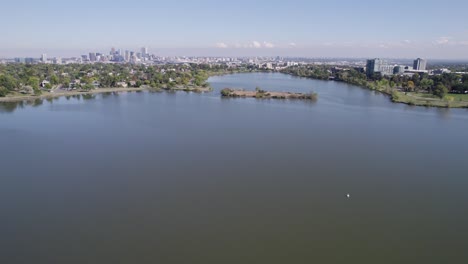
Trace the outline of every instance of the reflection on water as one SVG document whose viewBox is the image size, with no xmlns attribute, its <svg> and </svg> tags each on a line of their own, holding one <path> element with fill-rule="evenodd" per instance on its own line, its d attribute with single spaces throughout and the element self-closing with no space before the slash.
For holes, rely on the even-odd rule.
<svg viewBox="0 0 468 264">
<path fill-rule="evenodd" d="M 94 94 L 83 94 L 82 96 L 83 100 L 88 100 L 95 99 L 96 97 L 96 95 Z"/>
<path fill-rule="evenodd" d="M 28 106 L 37 107 L 43 105 L 44 100 L 37 98 L 39 99 L 21 101 L 11 102 L 0 102 L 0 112 L 12 112 L 18 109 L 25 108 L 23 107 Z M 49 104 L 50 103 L 53 102 L 48 100 Z"/>
<path fill-rule="evenodd" d="M 0 102 L 0 112 L 14 112 L 15 110 L 24 108 L 26 106 L 38 107 L 44 104 L 44 101 L 50 104 L 52 104 L 56 101 L 62 100 L 59 98 L 63 98 L 67 101 L 70 101 L 72 99 L 79 100 L 83 99 L 84 100 L 88 100 L 95 99 L 99 96 L 95 94 L 78 94 L 74 95 L 70 95 L 61 97 L 51 97 L 43 99 L 39 98 L 31 100 L 16 101 L 12 102 Z M 99 94 L 100 98 L 104 98 L 110 95 L 118 95 L 118 93 L 107 93 L 107 95 L 103 94 Z"/>
<path fill-rule="evenodd" d="M 51 104 L 55 101 L 62 100 L 59 98 L 63 98 L 67 101 L 73 99 L 78 101 L 82 100 L 86 101 L 99 98 L 105 99 L 111 96 L 117 97 L 121 94 L 127 94 L 156 93 L 165 93 L 175 95 L 177 91 L 157 89 L 151 89 L 147 91 L 132 91 L 116 92 L 96 93 L 98 94 L 91 93 L 87 93 L 68 95 L 61 97 L 50 97 L 42 99 L 38 98 L 38 99 L 18 101 L 12 102 L 0 102 L 0 112 L 13 112 L 17 109 L 24 108 L 26 106 L 30 106 L 35 107 L 43 105 L 44 101 Z"/>
<path fill-rule="evenodd" d="M 32 106 L 35 107 L 42 105 L 44 100 L 42 99 L 37 99 L 30 101 L 26 101 L 27 104 Z"/>
<path fill-rule="evenodd" d="M 18 102 L 0 102 L 0 112 L 11 112 L 15 111 L 18 107 L 23 108 L 24 106 L 24 102 L 22 101 Z"/>
<path fill-rule="evenodd" d="M 437 112 L 438 116 L 442 118 L 443 119 L 449 119 L 451 116 L 451 109 L 447 108 L 438 108 L 436 112 Z"/>
<path fill-rule="evenodd" d="M 151 93 L 162 93 L 165 92 L 161 89 L 149 89 L 148 92 Z"/>
<path fill-rule="evenodd" d="M 105 92 L 107 93 L 102 93 L 101 96 L 103 98 L 107 98 L 113 95 L 113 93 L 111 92 Z"/>
</svg>

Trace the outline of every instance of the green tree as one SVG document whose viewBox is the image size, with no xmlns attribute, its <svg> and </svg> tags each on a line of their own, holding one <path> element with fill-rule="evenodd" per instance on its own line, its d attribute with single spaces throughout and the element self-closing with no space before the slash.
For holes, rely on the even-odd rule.
<svg viewBox="0 0 468 264">
<path fill-rule="evenodd" d="M 27 85 L 31 86 L 31 88 L 32 86 L 34 90 L 35 89 L 39 88 L 40 82 L 39 78 L 35 77 L 29 77 L 27 81 Z"/>
<path fill-rule="evenodd" d="M 70 85 L 71 80 L 70 79 L 69 77 L 65 77 L 61 80 L 61 84 L 65 87 L 69 87 Z"/>
<path fill-rule="evenodd" d="M 81 80 L 82 83 L 88 84 L 92 84 L 93 80 L 92 78 L 87 77 L 83 77 Z"/>
<path fill-rule="evenodd" d="M 433 92 L 433 94 L 441 98 L 443 98 L 447 95 L 448 91 L 447 87 L 445 85 L 441 84 L 440 84 L 436 86 Z"/>
<path fill-rule="evenodd" d="M 82 86 L 82 89 L 85 90 L 89 91 L 90 90 L 94 89 L 94 86 L 91 84 L 84 84 L 86 85 Z"/>
<path fill-rule="evenodd" d="M 221 90 L 221 95 L 224 96 L 229 96 L 232 92 L 234 90 L 227 88 L 225 88 Z"/>
<path fill-rule="evenodd" d="M 419 86 L 420 84 L 420 75 L 417 73 L 415 73 L 412 77 L 411 79 L 415 85 L 415 86 Z"/>
<path fill-rule="evenodd" d="M 4 87 L 0 87 L 0 97 L 4 97 L 8 94 L 9 90 Z"/>
<path fill-rule="evenodd" d="M 0 75 L 0 86 L 7 89 L 11 91 L 17 88 L 18 88 L 18 82 L 12 76 L 8 75 Z"/>
<path fill-rule="evenodd" d="M 423 79 L 422 79 L 420 83 L 420 87 L 426 90 L 428 90 L 434 85 L 434 81 L 430 79 L 425 78 Z"/>
<path fill-rule="evenodd" d="M 51 85 L 57 85 L 59 82 L 59 78 L 58 76 L 54 74 L 55 75 L 50 76 L 50 81 Z"/>
<path fill-rule="evenodd" d="M 464 76 L 463 74 L 462 81 L 464 83 L 468 83 L 468 76 L 466 73 Z"/>
</svg>

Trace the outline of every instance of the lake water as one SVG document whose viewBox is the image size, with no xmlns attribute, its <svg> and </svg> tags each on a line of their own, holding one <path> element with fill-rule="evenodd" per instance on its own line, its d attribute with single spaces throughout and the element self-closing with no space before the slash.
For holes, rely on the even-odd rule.
<svg viewBox="0 0 468 264">
<path fill-rule="evenodd" d="M 468 263 L 468 110 L 423 108 L 391 103 L 387 96 L 341 83 L 296 78 L 284 74 L 254 73 L 213 77 L 209 80 L 215 91 L 211 93 L 122 93 L 58 99 L 27 104 L 0 104 L 0 263 L 317 263 Z M 284 100 L 220 99 L 219 90 L 225 87 L 253 89 L 257 86 L 267 90 L 316 92 L 320 95 L 317 102 Z"/>
</svg>

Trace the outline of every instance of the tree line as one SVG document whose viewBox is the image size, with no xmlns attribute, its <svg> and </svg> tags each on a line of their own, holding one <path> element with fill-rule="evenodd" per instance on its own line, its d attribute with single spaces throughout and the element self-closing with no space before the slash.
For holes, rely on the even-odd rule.
<svg viewBox="0 0 468 264">
<path fill-rule="evenodd" d="M 380 74 L 375 74 L 369 77 L 362 71 L 356 68 L 338 68 L 333 66 L 313 65 L 295 66 L 286 68 L 281 72 L 297 76 L 325 80 L 332 79 L 369 88 L 370 89 L 383 91 L 390 94 L 394 91 L 429 93 L 442 98 L 449 93 L 458 93 L 463 94 L 468 93 L 468 75 L 463 75 L 452 73 L 444 73 L 440 75 L 430 75 L 426 73 L 416 73 L 412 75 L 390 75 L 384 76 Z"/>
<path fill-rule="evenodd" d="M 224 65 L 194 64 L 171 64 L 150 66 L 129 64 L 111 64 L 98 63 L 94 64 L 69 64 L 65 65 L 49 64 L 8 64 L 0 65 L 0 96 L 5 96 L 9 93 L 22 91 L 27 88 L 36 94 L 40 94 L 42 90 L 49 90 L 53 88 L 74 88 L 87 90 L 95 88 L 114 87 L 119 87 L 123 83 L 129 86 L 134 87 L 146 86 L 154 88 L 169 88 L 181 85 L 207 86 L 206 80 L 213 74 L 220 74 L 232 72 L 249 70 L 247 66 L 231 67 Z"/>
</svg>

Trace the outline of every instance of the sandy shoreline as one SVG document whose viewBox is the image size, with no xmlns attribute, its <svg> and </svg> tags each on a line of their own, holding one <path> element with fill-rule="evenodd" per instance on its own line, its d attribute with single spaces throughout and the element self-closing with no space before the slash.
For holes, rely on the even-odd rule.
<svg viewBox="0 0 468 264">
<path fill-rule="evenodd" d="M 147 90 L 149 89 L 139 88 L 100 88 L 95 90 L 85 91 L 76 91 L 78 90 L 72 91 L 48 92 L 44 92 L 40 95 L 16 95 L 12 96 L 0 97 L 0 102 L 10 102 L 25 101 L 29 101 L 39 99 L 44 99 L 60 97 L 65 96 L 69 96 L 87 94 L 95 94 L 111 92 L 118 92 L 141 91 Z"/>
<path fill-rule="evenodd" d="M 96 94 L 114 92 L 127 92 L 144 91 L 151 90 L 151 88 L 99 88 L 94 90 L 84 91 L 80 91 L 76 90 L 72 91 L 48 92 L 44 92 L 40 95 L 17 95 L 2 97 L 0 97 L 0 102 L 12 102 L 29 101 L 33 101 L 39 99 L 47 99 L 60 97 L 65 96 L 83 95 L 90 94 Z M 210 89 L 200 88 L 190 88 L 190 91 L 194 91 L 197 89 L 201 92 L 206 92 Z M 179 91 L 183 91 L 184 89 L 177 88 L 173 90 Z"/>
</svg>

